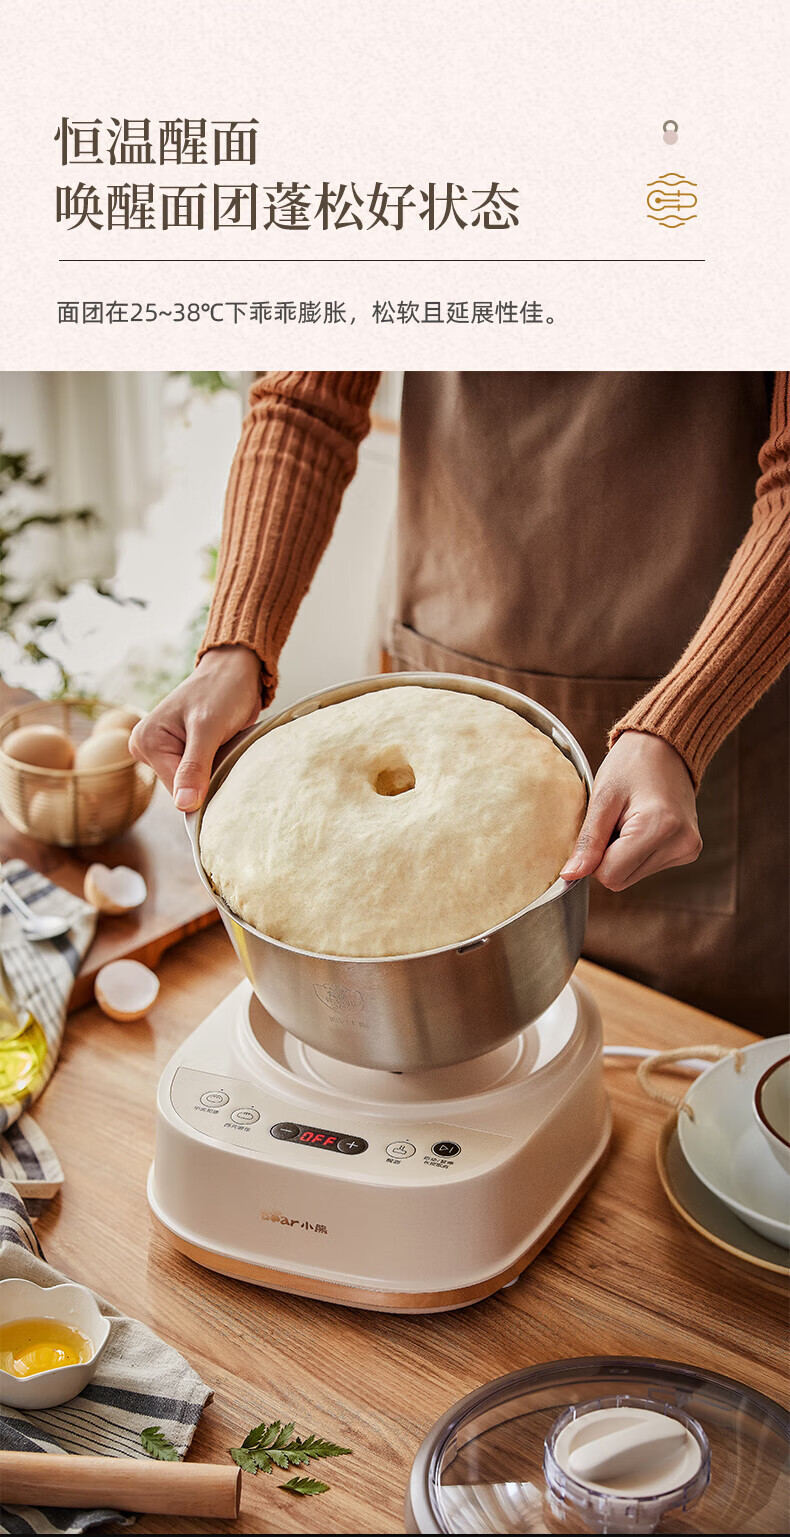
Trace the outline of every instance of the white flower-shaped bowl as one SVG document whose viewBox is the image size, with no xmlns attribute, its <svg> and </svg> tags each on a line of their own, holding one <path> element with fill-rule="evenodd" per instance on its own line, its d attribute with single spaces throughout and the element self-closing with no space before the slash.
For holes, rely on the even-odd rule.
<svg viewBox="0 0 790 1537">
<path fill-rule="evenodd" d="M 45 1288 L 25 1279 L 12 1278 L 0 1281 L 0 1323 L 5 1324 L 19 1319 L 36 1318 L 55 1319 L 81 1331 L 91 1342 L 94 1351 L 87 1362 L 52 1369 L 21 1378 L 0 1369 L 0 1403 L 19 1409 L 36 1410 L 51 1408 L 69 1401 L 84 1389 L 93 1377 L 109 1338 L 110 1323 L 101 1313 L 92 1295 L 86 1288 L 72 1282 Z"/>
</svg>

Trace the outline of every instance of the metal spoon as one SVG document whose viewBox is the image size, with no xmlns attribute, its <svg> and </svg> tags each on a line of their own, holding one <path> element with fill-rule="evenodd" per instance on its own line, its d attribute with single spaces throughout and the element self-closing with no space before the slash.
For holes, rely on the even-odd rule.
<svg viewBox="0 0 790 1537">
<path fill-rule="evenodd" d="M 51 940 L 65 934 L 71 926 L 73 919 L 54 916 L 37 915 L 17 893 L 9 881 L 4 879 L 0 883 L 0 894 L 17 918 L 25 938 L 32 941 Z"/>
</svg>

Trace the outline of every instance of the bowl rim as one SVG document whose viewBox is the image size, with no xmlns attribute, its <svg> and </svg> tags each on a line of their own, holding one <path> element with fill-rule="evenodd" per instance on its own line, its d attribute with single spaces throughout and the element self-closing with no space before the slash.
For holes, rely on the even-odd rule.
<svg viewBox="0 0 790 1537">
<path fill-rule="evenodd" d="M 114 773 L 127 773 L 138 768 L 153 773 L 149 766 L 136 759 L 90 769 L 82 768 L 44 768 L 38 765 L 26 764 L 6 753 L 3 746 L 4 739 L 12 733 L 4 729 L 11 720 L 30 712 L 44 708 L 62 706 L 94 710 L 98 706 L 102 706 L 93 716 L 94 721 L 107 710 L 123 707 L 111 703 L 99 697 L 66 695 L 59 699 L 47 700 L 32 700 L 25 704 L 14 707 L 0 715 L 0 765 L 10 770 L 67 782 L 74 781 L 82 777 L 96 777 Z M 24 724 L 11 729 L 24 729 Z"/>
<path fill-rule="evenodd" d="M 51 1287 L 43 1286 L 27 1277 L 13 1276 L 0 1279 L 0 1290 L 7 1284 L 21 1285 L 40 1294 L 50 1294 L 67 1291 L 79 1293 L 88 1298 L 98 1320 L 98 1340 L 92 1333 L 89 1337 L 94 1350 L 86 1361 L 50 1368 L 26 1378 L 20 1378 L 0 1367 L 0 1376 L 15 1383 L 38 1382 L 63 1374 L 81 1371 L 96 1365 L 104 1350 L 109 1338 L 111 1322 L 101 1311 L 92 1292 L 80 1283 L 63 1282 Z M 14 1313 L 9 1317 L 4 1318 L 2 1322 L 7 1323 L 30 1316 L 25 1313 Z M 65 1324 L 69 1322 L 59 1314 L 43 1315 L 50 1316 Z"/>
<path fill-rule="evenodd" d="M 769 1078 L 781 1067 L 790 1063 L 790 1052 L 769 1066 L 758 1081 L 754 1091 L 754 1108 L 759 1121 L 762 1127 L 785 1148 L 790 1149 L 790 1141 L 779 1132 L 768 1119 L 764 1111 L 762 1100 L 764 1088 Z"/>
<path fill-rule="evenodd" d="M 300 698 L 276 716 L 257 721 L 252 728 L 231 740 L 217 756 L 203 804 L 194 811 L 183 815 L 199 876 L 221 914 L 239 928 L 284 952 L 306 958 L 357 966 L 427 960 L 440 954 L 461 953 L 484 946 L 489 939 L 534 910 L 548 904 L 576 887 L 585 888 L 589 883 L 589 876 L 569 883 L 558 876 L 551 886 L 533 901 L 501 922 L 458 942 L 415 952 L 378 956 L 354 956 L 307 950 L 278 940 L 255 928 L 229 907 L 214 887 L 202 863 L 199 842 L 202 819 L 210 800 L 245 751 L 264 734 L 316 710 L 369 693 L 400 686 L 430 687 L 474 695 L 508 707 L 548 736 L 578 772 L 586 793 L 588 808 L 593 789 L 593 774 L 585 754 L 573 734 L 553 713 L 532 698 L 501 684 L 469 674 L 440 673 L 429 670 L 371 675 L 319 690 Z M 566 752 L 558 737 L 572 750 Z M 529 706 L 531 714 L 516 705 Z M 533 713 L 540 718 L 542 725 L 532 718 Z"/>
</svg>

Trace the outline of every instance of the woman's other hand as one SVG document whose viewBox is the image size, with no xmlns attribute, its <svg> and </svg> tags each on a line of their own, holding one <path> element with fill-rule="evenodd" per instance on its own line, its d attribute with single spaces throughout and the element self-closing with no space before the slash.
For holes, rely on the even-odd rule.
<svg viewBox="0 0 790 1537">
<path fill-rule="evenodd" d="M 204 654 L 193 673 L 136 726 L 129 741 L 133 757 L 151 765 L 172 795 L 178 810 L 192 812 L 201 805 L 207 792 L 213 760 L 220 746 L 254 722 L 261 710 L 261 664 L 256 654 L 242 645 L 215 647 Z"/>
<path fill-rule="evenodd" d="M 654 873 L 695 861 L 702 848 L 697 819 L 695 793 L 689 772 L 680 754 L 665 740 L 644 732 L 626 731 L 618 738 L 604 760 L 596 776 L 587 814 L 573 853 L 560 874 L 569 881 L 593 874 L 604 887 L 617 892 Z"/>
</svg>

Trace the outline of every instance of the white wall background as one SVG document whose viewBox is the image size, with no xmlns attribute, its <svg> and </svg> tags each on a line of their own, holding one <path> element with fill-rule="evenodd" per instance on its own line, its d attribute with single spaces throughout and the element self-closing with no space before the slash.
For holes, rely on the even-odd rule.
<svg viewBox="0 0 790 1537">
<path fill-rule="evenodd" d="M 82 689 L 148 708 L 184 670 L 190 628 L 208 596 L 205 547 L 218 541 L 226 481 L 241 424 L 246 389 L 209 396 L 189 389 L 185 381 L 161 375 L 141 378 L 143 399 L 158 387 L 162 428 L 162 460 L 135 466 L 141 483 L 161 481 L 161 494 L 132 518 L 125 497 L 114 494 L 112 474 L 94 483 L 92 503 L 104 521 L 101 535 L 31 535 L 20 563 L 23 576 L 42 566 L 70 575 L 113 575 L 118 595 L 143 599 L 145 607 L 121 606 L 99 597 L 84 582 L 61 604 L 59 623 L 48 642 Z M 390 376 L 383 384 L 376 410 L 389 420 L 361 445 L 358 473 L 344 500 L 335 533 L 282 655 L 278 704 L 286 705 L 303 694 L 368 671 L 379 584 L 396 497 L 398 439 L 392 427 L 397 416 L 400 380 Z M 63 409 L 64 377 L 31 372 L 0 375 L 0 431 L 9 450 L 33 449 L 36 467 L 52 471 L 46 491 L 35 499 L 46 505 L 74 505 L 74 497 L 64 496 Z M 15 650 L 0 637 L 0 669 L 8 682 L 24 684 L 44 694 L 56 686 L 56 671 L 21 663 Z M 93 416 L 78 428 L 86 436 L 81 458 L 90 455 Z M 136 399 L 130 384 L 141 376 L 126 375 L 127 398 Z M 96 440 L 96 453 L 107 453 L 107 443 Z M 90 411 L 91 389 L 81 395 Z M 83 376 L 94 383 L 108 376 Z M 130 445 L 121 444 L 121 462 Z M 74 420 L 71 398 L 67 417 Z"/>
</svg>

